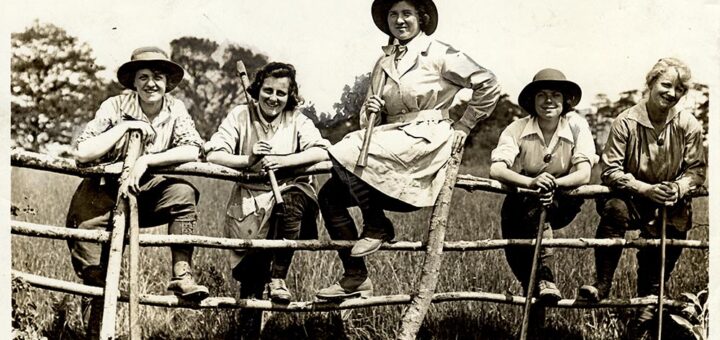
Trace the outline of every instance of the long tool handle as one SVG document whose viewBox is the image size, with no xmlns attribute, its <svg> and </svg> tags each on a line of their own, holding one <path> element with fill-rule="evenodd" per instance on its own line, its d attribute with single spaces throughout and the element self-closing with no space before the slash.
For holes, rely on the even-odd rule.
<svg viewBox="0 0 720 340">
<path fill-rule="evenodd" d="M 374 112 L 369 115 L 363 142 L 358 159 L 357 164 L 358 167 L 363 167 L 367 166 L 367 162 L 370 143 L 372 134 L 377 116 L 378 115 Z M 381 94 L 386 82 L 386 75 L 384 71 L 381 71 L 381 77 L 379 86 L 378 86 L 376 94 Z"/>
<path fill-rule="evenodd" d="M 666 243 L 667 239 L 666 235 L 667 221 L 667 207 L 663 205 L 661 213 L 661 245 L 660 243 L 661 256 L 659 284 L 658 309 L 658 332 L 657 339 L 660 340 L 662 339 L 663 315 L 664 293 L 665 287 L 665 277 L 666 247 Z"/>
<path fill-rule="evenodd" d="M 525 304 L 524 308 L 520 339 L 523 340 L 527 339 L 529 322 L 529 317 L 535 285 L 536 278 L 543 231 L 546 217 L 546 210 L 544 206 L 542 206 L 537 230 L 537 234 L 535 242 L 532 265 L 528 284 Z"/>
<path fill-rule="evenodd" d="M 256 108 L 252 100 L 247 91 L 250 84 L 246 69 L 244 64 L 241 60 L 237 60 L 236 65 L 238 76 L 240 77 L 244 95 L 250 112 L 257 116 Z M 268 169 L 267 171 L 270 181 L 271 186 L 273 193 L 275 199 L 277 204 L 282 204 L 284 203 L 279 187 L 275 174 L 273 170 Z"/>
</svg>

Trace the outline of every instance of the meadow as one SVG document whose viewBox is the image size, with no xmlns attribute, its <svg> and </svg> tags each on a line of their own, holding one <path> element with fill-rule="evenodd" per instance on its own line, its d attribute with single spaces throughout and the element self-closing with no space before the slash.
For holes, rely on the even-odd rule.
<svg viewBox="0 0 720 340">
<path fill-rule="evenodd" d="M 386 339 L 394 337 L 402 316 L 403 306 L 354 309 L 343 322 L 338 313 L 274 313 L 265 328 L 263 339 Z M 446 302 L 432 306 L 419 334 L 419 339 L 498 339 L 517 338 L 522 317 L 522 306 L 475 302 Z M 63 227 L 70 199 L 80 179 L 75 177 L 19 168 L 12 168 L 12 203 L 19 208 L 15 219 Z M 238 325 L 239 311 L 234 309 L 204 310 L 176 309 L 141 306 L 143 337 L 150 339 L 235 339 L 243 333 Z M 83 334 L 80 297 L 20 286 L 13 292 L 16 327 L 29 327 L 51 339 L 75 339 Z M 445 253 L 438 291 L 482 291 L 520 295 L 522 290 L 510 271 L 501 250 Z M 592 310 L 550 308 L 547 312 L 547 324 L 537 339 L 615 339 L 625 337 L 632 309 L 609 308 Z M 499 215 L 503 195 L 455 190 L 446 240 L 473 240 L 500 238 Z M 73 271 L 65 241 L 12 236 L 12 269 L 60 279 L 79 282 Z M 341 274 L 340 263 L 334 251 L 297 251 L 287 282 L 296 300 L 312 300 L 316 290 L 334 282 Z M 405 293 L 410 291 L 419 272 L 423 257 L 423 253 L 382 251 L 367 258 L 377 295 Z M 579 286 L 592 280 L 595 274 L 591 249 L 560 249 L 555 252 L 556 264 L 553 268 L 558 286 L 566 298 L 574 297 Z M 232 184 L 226 181 L 186 177 L 200 189 L 200 233 L 210 236 L 222 236 L 221 222 Z M 238 284 L 232 279 L 224 251 L 215 249 L 197 249 L 194 257 L 196 276 L 216 296 L 238 296 Z M 682 292 L 696 293 L 708 286 L 708 251 L 685 250 L 672 276 L 667 291 L 670 298 L 678 298 Z M 170 251 L 165 248 L 143 248 L 141 254 L 140 285 L 143 292 L 166 295 L 165 287 L 170 275 Z M 426 232 L 431 210 L 424 209 L 413 214 L 388 214 L 395 224 L 398 240 L 421 240 Z M 636 279 L 635 249 L 626 249 L 615 277 L 612 296 L 625 298 L 634 297 Z M 567 227 L 556 232 L 556 237 L 593 237 L 598 220 L 593 200 L 588 200 L 577 218 Z M 708 198 L 695 199 L 694 227 L 690 233 L 690 239 L 708 240 Z M 121 302 L 117 328 L 121 338 L 127 336 L 127 305 Z M 465 166 L 460 172 L 487 177 L 487 168 Z M 165 233 L 167 227 L 157 227 L 142 232 Z M 321 226 L 321 239 L 329 238 Z M 127 287 L 127 279 L 122 277 L 121 287 Z M 631 231 L 626 237 L 637 237 Z"/>
</svg>

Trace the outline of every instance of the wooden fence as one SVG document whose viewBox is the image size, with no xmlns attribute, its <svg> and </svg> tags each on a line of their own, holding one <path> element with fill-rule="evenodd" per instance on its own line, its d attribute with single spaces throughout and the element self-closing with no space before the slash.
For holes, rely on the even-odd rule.
<svg viewBox="0 0 720 340">
<path fill-rule="evenodd" d="M 434 206 L 427 235 L 423 241 L 383 244 L 381 249 L 426 252 L 423 267 L 411 293 L 352 299 L 341 301 L 298 301 L 284 305 L 265 300 L 236 299 L 231 297 L 210 297 L 198 303 L 182 300 L 172 295 L 150 295 L 137 291 L 137 250 L 139 246 L 150 247 L 185 245 L 224 249 L 239 249 L 258 248 L 263 249 L 332 250 L 352 247 L 355 241 L 285 240 L 248 240 L 186 235 L 137 235 L 137 224 L 132 219 L 137 217 L 137 208 L 131 197 L 126 206 L 119 206 L 121 215 L 129 217 L 129 239 L 124 237 L 126 220 L 113 219 L 114 227 L 112 231 L 81 230 L 16 221 L 11 221 L 12 234 L 55 239 L 71 239 L 111 244 L 111 256 L 105 288 L 90 286 L 12 270 L 12 276 L 23 279 L 35 287 L 84 296 L 105 297 L 105 310 L 100 334 L 103 339 L 115 338 L 116 301 L 130 302 L 130 339 L 139 339 L 141 334 L 137 313 L 137 304 L 198 309 L 215 308 L 243 308 L 273 311 L 302 312 L 329 311 L 388 305 L 410 305 L 404 312 L 398 339 L 414 339 L 431 303 L 469 300 L 521 305 L 526 303 L 526 297 L 487 292 L 435 292 L 444 251 L 479 251 L 519 245 L 534 246 L 536 240 L 520 239 L 461 241 L 444 241 L 453 190 L 458 187 L 469 191 L 481 191 L 501 193 L 535 193 L 529 190 L 510 187 L 493 180 L 467 175 L 457 175 L 462 152 L 451 157 L 448 172 L 448 177 Z M 11 155 L 11 165 L 83 177 L 99 176 L 124 177 L 133 160 L 109 165 L 86 167 L 77 167 L 73 159 L 55 158 L 31 152 L 13 151 Z M 542 247 L 580 248 L 615 247 L 633 248 L 666 246 L 709 249 L 708 241 L 694 240 L 637 240 L 580 238 L 542 240 Z M 268 180 L 266 174 L 239 171 L 212 164 L 196 162 L 152 170 L 155 174 L 188 175 L 247 183 L 255 183 Z M 629 299 L 608 299 L 595 303 L 563 299 L 553 307 L 562 308 L 638 307 L 654 304 L 682 308 L 688 303 L 659 298 L 633 298 Z M 118 288 L 122 247 L 127 242 L 130 248 L 129 292 L 120 292 Z M 587 185 L 557 194 L 588 198 L 612 194 L 608 187 L 597 185 Z M 328 173 L 330 166 L 329 161 L 285 174 L 291 176 Z M 692 197 L 704 196 L 708 194 L 704 187 L 691 192 Z"/>
</svg>

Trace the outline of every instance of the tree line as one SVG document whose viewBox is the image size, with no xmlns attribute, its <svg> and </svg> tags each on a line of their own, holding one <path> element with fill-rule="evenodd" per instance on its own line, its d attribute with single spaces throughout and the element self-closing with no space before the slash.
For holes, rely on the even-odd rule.
<svg viewBox="0 0 720 340">
<path fill-rule="evenodd" d="M 92 119 L 99 104 L 106 98 L 121 93 L 123 89 L 116 81 L 102 78 L 98 74 L 105 69 L 96 63 L 91 46 L 52 24 L 36 21 L 22 32 L 11 34 L 11 130 L 12 146 L 34 151 L 67 156 L 74 138 L 79 134 L 85 124 Z M 250 76 L 269 61 L 269 57 L 236 43 L 219 43 L 207 39 L 187 36 L 171 40 L 171 59 L 184 67 L 187 76 L 172 94 L 185 103 L 202 137 L 208 140 L 230 108 L 245 102 L 240 81 L 236 73 L 236 62 L 242 59 Z M 358 114 L 369 87 L 369 72 L 355 77 L 352 83 L 344 86 L 341 96 L 333 105 L 334 112 L 318 112 L 311 100 L 300 106 L 300 110 L 314 122 L 324 136 L 334 143 L 349 132 L 358 129 Z M 475 151 L 466 153 L 466 160 L 487 159 L 503 128 L 515 119 L 527 115 L 507 94 L 503 94 L 491 118 L 477 125 L 469 137 L 467 148 Z M 599 151 L 604 144 L 611 120 L 625 109 L 637 103 L 644 93 L 639 90 L 629 90 L 619 94 L 619 99 L 613 101 L 605 94 L 597 94 L 589 109 L 580 110 L 590 124 Z M 707 85 L 695 84 L 689 95 L 688 103 L 702 123 L 707 134 L 708 120 L 709 92 Z M 451 108 L 451 118 L 458 118 L 467 104 L 461 100 Z"/>
</svg>

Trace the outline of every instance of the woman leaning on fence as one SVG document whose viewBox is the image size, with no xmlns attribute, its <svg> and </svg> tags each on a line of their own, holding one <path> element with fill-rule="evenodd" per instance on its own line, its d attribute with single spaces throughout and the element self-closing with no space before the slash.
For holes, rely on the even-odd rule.
<svg viewBox="0 0 720 340">
<path fill-rule="evenodd" d="M 230 167 L 254 170 L 274 170 L 315 163 L 327 157 L 325 149 L 330 145 L 321 135 L 310 119 L 297 110 L 297 105 L 301 102 L 294 67 L 289 64 L 271 62 L 261 69 L 248 89 L 249 94 L 256 102 L 250 103 L 256 107 L 241 105 L 232 109 L 205 147 L 208 161 Z M 280 182 L 280 187 L 283 204 L 277 204 L 269 183 L 259 184 L 236 184 L 227 205 L 225 224 L 225 237 L 242 239 L 306 239 L 317 238 L 317 224 L 318 208 L 316 194 L 311 182 L 311 177 L 299 177 Z M 293 255 L 293 249 L 270 250 L 233 250 L 230 257 L 233 278 L 241 282 L 240 298 L 261 298 L 266 284 L 268 282 L 270 299 L 277 302 L 290 302 L 291 294 L 285 282 Z"/>
<path fill-rule="evenodd" d="M 363 257 L 377 251 L 383 242 L 394 239 L 394 227 L 383 210 L 408 212 L 433 205 L 445 180 L 445 172 L 452 153 L 462 147 L 469 132 L 478 121 L 489 116 L 499 97 L 499 87 L 493 74 L 476 63 L 465 54 L 446 44 L 428 37 L 436 30 L 438 19 L 436 5 L 430 0 L 374 0 L 371 11 L 375 25 L 389 36 L 391 44 L 383 47 L 383 54 L 377 62 L 371 76 L 371 87 L 360 113 L 360 126 L 367 126 L 368 114 L 375 113 L 378 118 L 371 138 L 366 166 L 357 166 L 363 140 L 364 130 L 353 132 L 328 150 L 333 164 L 332 177 L 320 191 L 320 205 L 325 224 L 332 239 L 341 240 L 359 240 L 351 250 L 339 250 L 345 271 L 339 282 L 318 292 L 317 297 L 326 299 L 341 298 L 372 294 L 372 286 Z M 453 123 L 448 116 L 448 109 L 456 93 L 463 88 L 473 89 L 472 97 L 461 119 Z M 359 206 L 364 224 L 360 240 L 354 223 L 348 211 L 349 206 Z"/>
<path fill-rule="evenodd" d="M 155 47 L 145 47 L 134 50 L 131 59 L 117 70 L 118 81 L 129 91 L 105 100 L 78 138 L 75 156 L 79 164 L 91 164 L 122 161 L 127 143 L 129 130 L 140 130 L 143 136 L 144 152 L 136 161 L 128 179 L 128 186 L 122 188 L 116 181 L 102 177 L 84 179 L 73 196 L 67 218 L 66 227 L 90 230 L 107 230 L 111 224 L 111 217 L 118 191 L 125 194 L 129 191 L 137 195 L 140 227 L 149 227 L 169 223 L 169 234 L 192 234 L 197 220 L 196 207 L 198 192 L 190 183 L 178 178 L 151 175 L 147 173 L 147 168 L 193 161 L 197 160 L 202 141 L 183 103 L 167 93 L 176 87 L 183 78 L 184 72 L 181 66 L 169 60 L 164 51 Z M 104 287 L 108 247 L 95 242 L 68 241 L 75 271 L 86 284 Z M 201 300 L 208 296 L 208 289 L 195 283 L 191 270 L 192 246 L 172 246 L 172 276 L 167 289 L 184 298 L 196 300 Z M 92 305 L 91 320 L 99 322 L 102 309 L 102 298 L 95 298 Z M 90 324 L 90 332 L 96 331 L 95 325 Z"/>
<path fill-rule="evenodd" d="M 538 72 L 530 83 L 520 92 L 517 103 L 531 115 L 511 123 L 501 134 L 497 146 L 491 155 L 490 177 L 514 186 L 538 190 L 539 196 L 508 194 L 503 203 L 501 214 L 502 237 L 510 239 L 521 238 L 533 238 L 537 235 L 540 211 L 546 208 L 547 216 L 542 227 L 543 238 L 552 238 L 552 232 L 569 224 L 579 212 L 584 200 L 568 196 L 554 195 L 555 190 L 575 187 L 589 183 L 591 168 L 597 161 L 594 142 L 587 121 L 571 110 L 580 100 L 582 93 L 578 85 L 566 79 L 563 73 L 554 69 L 545 69 Z M 541 248 L 537 285 L 540 299 L 548 303 L 554 303 L 562 298 L 551 269 L 553 255 L 551 249 Z M 531 266 L 533 262 L 533 249 L 527 247 L 505 248 L 505 256 L 513 272 L 520 282 L 524 290 L 528 289 Z"/>
<path fill-rule="evenodd" d="M 546 219 L 542 228 L 543 238 L 552 238 L 553 229 L 563 228 L 571 222 L 579 212 L 584 200 L 568 196 L 554 195 L 555 189 L 567 189 L 586 184 L 590 181 L 592 167 L 597 161 L 594 141 L 587 121 L 572 110 L 581 98 L 581 89 L 576 83 L 567 80 L 562 72 L 554 69 L 543 69 L 536 74 L 531 82 L 520 93 L 518 103 L 530 116 L 512 122 L 502 133 L 496 149 L 492 150 L 490 176 L 507 184 L 539 191 L 539 196 L 508 194 L 504 201 L 501 212 L 502 237 L 508 239 L 531 239 L 536 238 L 541 209 L 546 209 Z M 555 303 L 562 298 L 551 271 L 553 254 L 551 249 L 542 248 L 539 260 L 537 287 L 540 300 L 549 303 Z M 505 249 L 506 258 L 513 272 L 521 283 L 524 290 L 528 289 L 530 272 L 533 261 L 533 249 L 526 247 L 510 247 Z"/>
<path fill-rule="evenodd" d="M 622 113 L 614 120 L 609 137 L 601 158 L 603 183 L 619 192 L 619 196 L 597 199 L 596 206 L 601 218 L 597 231 L 596 238 L 622 238 L 627 230 L 640 229 L 640 236 L 646 238 L 660 238 L 662 208 L 667 210 L 667 237 L 673 239 L 686 239 L 688 230 L 692 227 L 692 200 L 687 195 L 689 191 L 705 182 L 706 161 L 703 143 L 703 128 L 690 109 L 681 108 L 680 100 L 687 94 L 690 85 L 691 71 L 685 63 L 674 58 L 662 58 L 654 65 L 645 78 L 648 89 L 647 97 Z M 622 248 L 596 248 L 595 252 L 596 282 L 580 288 L 579 298 L 594 301 L 607 298 L 611 290 L 613 276 L 622 252 Z M 659 294 L 660 248 L 641 248 L 637 253 L 638 270 L 637 295 L 641 297 Z M 666 254 L 664 280 L 668 280 L 682 250 L 678 247 L 668 247 Z M 653 315 L 646 309 L 641 316 L 641 323 Z"/>
</svg>

